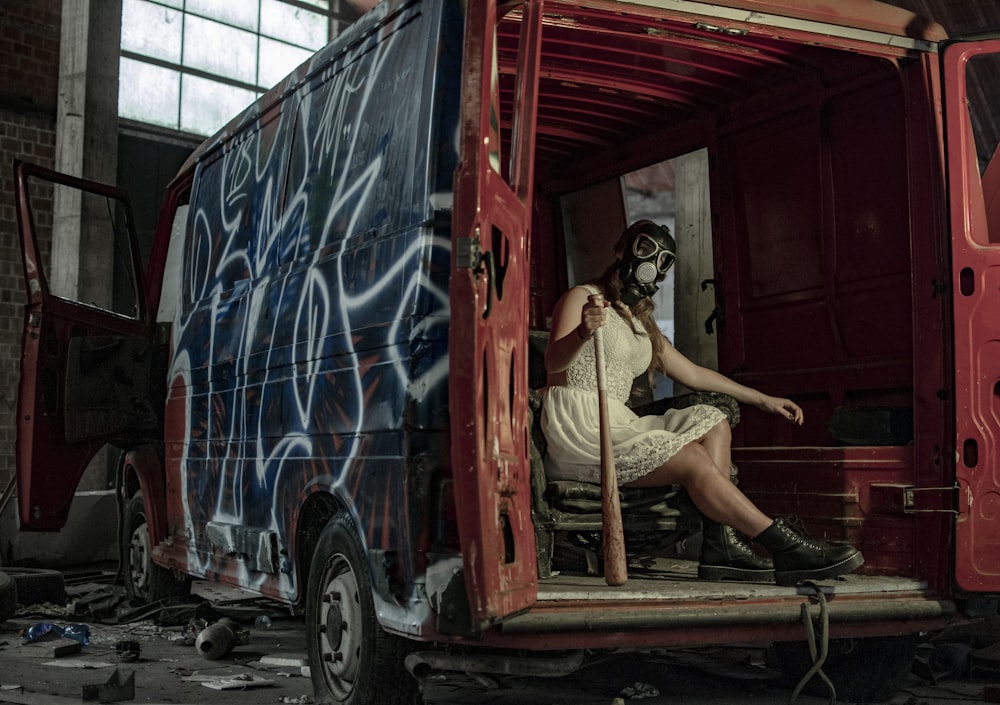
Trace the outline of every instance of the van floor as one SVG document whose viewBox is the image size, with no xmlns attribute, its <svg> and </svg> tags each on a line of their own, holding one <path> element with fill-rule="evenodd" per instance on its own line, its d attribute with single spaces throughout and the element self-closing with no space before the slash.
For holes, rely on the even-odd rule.
<svg viewBox="0 0 1000 705">
<path fill-rule="evenodd" d="M 632 560 L 627 581 L 621 586 L 608 586 L 603 575 L 589 575 L 584 572 L 563 572 L 538 581 L 537 599 L 526 611 L 505 618 L 500 629 L 513 645 L 553 634 L 559 643 L 574 643 L 584 648 L 602 648 L 618 634 L 641 632 L 641 642 L 651 645 L 719 644 L 753 640 L 766 632 L 772 640 L 801 639 L 805 613 L 820 623 L 829 621 L 832 634 L 845 637 L 870 635 L 877 624 L 906 623 L 914 632 L 941 628 L 951 622 L 956 614 L 956 604 L 936 597 L 922 580 L 901 576 L 849 575 L 839 578 L 784 587 L 760 582 L 708 581 L 697 579 L 697 561 L 671 557 Z"/>
<path fill-rule="evenodd" d="M 790 587 L 778 587 L 774 583 L 700 580 L 697 576 L 697 561 L 674 558 L 657 557 L 630 561 L 628 581 L 623 586 L 609 587 L 602 575 L 588 575 L 581 572 L 560 572 L 549 578 L 539 580 L 539 601 L 587 600 L 628 601 L 661 600 L 665 598 L 684 600 L 703 600 L 773 598 L 815 595 L 815 589 L 806 584 Z M 875 593 L 920 593 L 926 590 L 926 582 L 902 576 L 852 575 L 814 583 L 827 595 L 871 595 Z"/>
</svg>

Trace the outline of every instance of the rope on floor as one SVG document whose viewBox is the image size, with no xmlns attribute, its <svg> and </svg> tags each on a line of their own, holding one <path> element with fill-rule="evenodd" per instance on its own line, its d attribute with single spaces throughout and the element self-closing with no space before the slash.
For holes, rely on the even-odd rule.
<svg viewBox="0 0 1000 705">
<path fill-rule="evenodd" d="M 814 625 L 809 613 L 809 605 L 804 602 L 801 606 L 801 617 L 805 627 L 807 641 L 811 658 L 813 665 L 803 676 L 791 694 L 789 703 L 794 703 L 801 692 L 814 675 L 818 675 L 826 685 L 830 694 L 829 705 L 836 705 L 836 688 L 822 669 L 828 655 L 829 647 L 829 616 L 826 598 L 820 587 L 813 583 L 807 581 L 805 584 L 814 590 L 816 599 L 819 605 L 819 620 L 820 624 L 819 645 L 817 645 L 817 637 Z"/>
</svg>

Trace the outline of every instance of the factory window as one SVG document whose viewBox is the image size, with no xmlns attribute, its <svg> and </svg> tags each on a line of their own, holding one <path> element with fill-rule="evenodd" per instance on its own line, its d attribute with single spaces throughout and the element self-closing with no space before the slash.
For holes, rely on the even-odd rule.
<svg viewBox="0 0 1000 705">
<path fill-rule="evenodd" d="M 121 118 L 200 135 L 212 134 L 246 106 L 313 54 L 357 16 L 356 0 L 142 0 L 123 0 L 119 94 L 119 114 Z"/>
</svg>

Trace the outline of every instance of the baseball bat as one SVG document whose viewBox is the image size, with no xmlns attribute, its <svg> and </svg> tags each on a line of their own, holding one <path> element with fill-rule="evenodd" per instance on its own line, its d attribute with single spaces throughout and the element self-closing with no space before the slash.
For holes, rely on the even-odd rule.
<svg viewBox="0 0 1000 705">
<path fill-rule="evenodd" d="M 622 586 L 627 580 L 627 563 L 617 478 L 612 446 L 605 380 L 605 370 L 602 326 L 594 331 L 597 386 L 599 410 L 600 432 L 601 503 L 602 509 L 602 540 L 605 580 L 609 586 Z M 592 295 L 589 300 L 599 304 L 602 299 L 600 295 Z"/>
</svg>

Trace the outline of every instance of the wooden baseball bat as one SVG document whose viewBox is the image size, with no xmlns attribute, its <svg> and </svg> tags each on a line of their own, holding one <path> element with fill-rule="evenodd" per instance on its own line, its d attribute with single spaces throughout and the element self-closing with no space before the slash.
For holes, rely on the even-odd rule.
<svg viewBox="0 0 1000 705">
<path fill-rule="evenodd" d="M 600 452 L 602 524 L 602 539 L 605 579 L 608 586 L 622 586 L 627 580 L 627 563 L 617 478 L 613 452 L 605 380 L 605 370 L 603 340 L 603 329 L 600 327 L 595 330 L 594 337 L 600 429 Z M 603 298 L 599 295 L 591 295 L 590 300 L 599 304 Z"/>
</svg>

